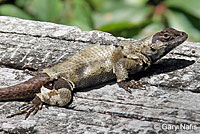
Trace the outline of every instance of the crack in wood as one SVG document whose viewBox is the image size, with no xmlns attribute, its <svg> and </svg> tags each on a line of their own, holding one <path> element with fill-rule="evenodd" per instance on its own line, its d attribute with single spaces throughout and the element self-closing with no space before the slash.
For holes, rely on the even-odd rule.
<svg viewBox="0 0 200 134">
<path fill-rule="evenodd" d="M 40 38 L 48 38 L 57 40 L 61 41 L 62 40 L 72 42 L 76 42 L 74 41 L 84 43 L 90 43 L 94 44 L 98 42 L 98 40 L 94 41 L 89 40 L 91 41 L 86 41 L 75 39 L 67 39 L 64 37 L 55 37 L 47 35 L 44 36 L 40 35 L 36 35 L 23 33 L 17 32 L 7 32 L 0 30 L 0 33 L 13 34 L 19 35 L 30 36 Z M 111 45 L 108 43 L 101 42 L 101 44 L 106 45 Z M 117 41 L 120 41 L 118 40 L 117 39 L 116 37 L 116 40 Z"/>
</svg>

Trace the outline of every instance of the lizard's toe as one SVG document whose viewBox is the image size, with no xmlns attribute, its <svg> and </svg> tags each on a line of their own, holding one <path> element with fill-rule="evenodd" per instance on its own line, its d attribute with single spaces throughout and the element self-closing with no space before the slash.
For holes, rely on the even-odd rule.
<svg viewBox="0 0 200 134">
<path fill-rule="evenodd" d="M 25 118 L 26 119 L 28 118 L 31 113 L 33 113 L 34 116 L 38 111 L 39 110 L 43 109 L 42 108 L 42 104 L 43 104 L 39 97 L 37 95 L 31 102 L 22 104 L 19 108 L 20 112 L 13 114 L 9 116 L 6 117 L 9 118 L 13 117 L 17 115 L 21 115 L 26 113 Z"/>
<path fill-rule="evenodd" d="M 31 113 L 33 113 L 34 116 L 38 111 L 39 110 L 43 109 L 42 108 L 42 106 L 43 104 L 41 100 L 37 95 L 31 102 L 27 104 L 20 108 L 23 112 L 25 110 L 27 112 L 25 116 L 25 119 L 28 118 Z"/>
</svg>

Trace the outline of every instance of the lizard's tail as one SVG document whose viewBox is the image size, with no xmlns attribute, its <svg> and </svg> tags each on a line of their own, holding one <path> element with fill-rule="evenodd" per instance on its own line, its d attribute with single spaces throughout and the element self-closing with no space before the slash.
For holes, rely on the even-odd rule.
<svg viewBox="0 0 200 134">
<path fill-rule="evenodd" d="M 28 99 L 34 98 L 36 93 L 40 92 L 40 88 L 46 83 L 48 82 L 50 78 L 49 77 L 48 75 L 43 73 L 44 74 L 41 74 L 30 79 L 22 83 L 12 86 L 4 88 L 1 88 L 0 91 L 0 101 L 11 100 Z"/>
</svg>

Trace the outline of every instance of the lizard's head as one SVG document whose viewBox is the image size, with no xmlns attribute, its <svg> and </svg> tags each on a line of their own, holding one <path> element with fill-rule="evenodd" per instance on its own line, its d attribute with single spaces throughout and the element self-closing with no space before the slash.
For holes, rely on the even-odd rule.
<svg viewBox="0 0 200 134">
<path fill-rule="evenodd" d="M 148 46 L 144 46 L 144 49 L 143 54 L 151 58 L 152 62 L 154 62 L 161 58 L 161 57 L 165 55 L 173 49 L 184 42 L 188 37 L 188 35 L 184 32 L 176 30 L 172 28 L 167 28 L 163 30 L 159 32 L 158 32 L 151 36 L 149 41 L 147 42 L 149 43 L 144 43 Z"/>
</svg>

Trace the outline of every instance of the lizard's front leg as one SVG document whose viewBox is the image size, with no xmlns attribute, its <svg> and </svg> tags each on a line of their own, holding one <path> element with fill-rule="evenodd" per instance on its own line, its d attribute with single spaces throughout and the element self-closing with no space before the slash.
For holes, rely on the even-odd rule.
<svg viewBox="0 0 200 134">
<path fill-rule="evenodd" d="M 116 62 L 114 69 L 114 73 L 115 73 L 117 78 L 117 82 L 119 85 L 119 86 L 123 88 L 130 93 L 131 93 L 130 87 L 131 88 L 143 88 L 143 85 L 148 83 L 144 82 L 136 81 L 135 80 L 127 81 L 128 75 L 128 73 L 132 73 L 133 74 L 137 72 L 142 70 L 148 66 L 148 63 L 141 58 L 136 56 L 135 57 L 137 58 L 133 59 L 135 58 L 123 58 Z"/>
</svg>

